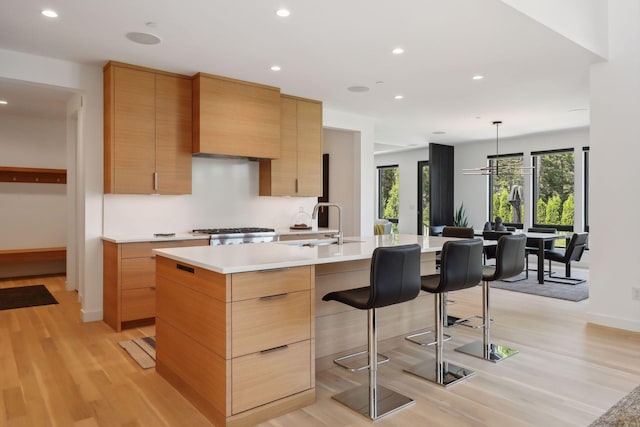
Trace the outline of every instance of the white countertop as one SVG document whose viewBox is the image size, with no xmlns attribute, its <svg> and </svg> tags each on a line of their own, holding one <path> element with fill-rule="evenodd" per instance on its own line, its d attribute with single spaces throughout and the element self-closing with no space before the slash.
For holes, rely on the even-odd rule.
<svg viewBox="0 0 640 427">
<path fill-rule="evenodd" d="M 305 242 L 319 242 L 315 240 L 304 240 L 264 243 L 156 249 L 153 253 L 181 262 L 223 274 L 272 269 L 318 264 L 341 262 L 371 258 L 375 247 L 394 246 L 418 243 L 422 248 L 422 252 L 435 252 L 441 250 L 443 244 L 448 240 L 458 240 L 458 239 L 412 235 L 396 235 L 395 234 L 361 237 L 345 237 L 345 243 L 340 246 L 335 244 L 322 246 L 299 246 Z"/>
<path fill-rule="evenodd" d="M 133 236 L 129 234 L 127 235 L 116 235 L 102 236 L 102 239 L 114 243 L 130 243 L 153 242 L 171 241 L 190 240 L 201 240 L 210 238 L 209 234 L 193 234 L 189 232 L 178 233 L 174 236 L 161 236 L 155 237 L 152 235 L 145 235 Z"/>
</svg>

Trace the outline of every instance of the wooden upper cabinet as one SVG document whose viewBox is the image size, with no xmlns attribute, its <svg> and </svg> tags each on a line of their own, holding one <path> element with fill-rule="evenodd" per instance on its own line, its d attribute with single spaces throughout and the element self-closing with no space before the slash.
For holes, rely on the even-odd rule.
<svg viewBox="0 0 640 427">
<path fill-rule="evenodd" d="M 264 196 L 322 196 L 322 102 L 283 95 L 281 95 L 281 157 L 276 160 L 260 160 L 260 174 L 259 195 Z"/>
<path fill-rule="evenodd" d="M 120 63 L 109 62 L 104 69 L 104 192 L 126 194 L 191 194 L 191 138 L 192 132 L 191 115 L 191 80 L 187 77 Z"/>
<path fill-rule="evenodd" d="M 280 157 L 280 92 L 278 88 L 200 73 L 193 78 L 193 154 L 232 156 L 269 159 Z"/>
</svg>

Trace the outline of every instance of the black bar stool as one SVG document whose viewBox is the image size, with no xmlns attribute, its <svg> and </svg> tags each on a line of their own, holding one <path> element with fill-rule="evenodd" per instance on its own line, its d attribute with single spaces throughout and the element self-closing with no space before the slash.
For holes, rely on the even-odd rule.
<svg viewBox="0 0 640 427">
<path fill-rule="evenodd" d="M 440 273 L 421 277 L 421 289 L 434 294 L 435 328 L 436 334 L 435 353 L 435 360 L 426 361 L 405 370 L 405 371 L 439 384 L 448 386 L 463 380 L 474 374 L 471 370 L 463 368 L 443 360 L 443 335 L 445 299 L 446 293 L 476 286 L 482 280 L 482 261 L 483 245 L 481 239 L 449 241 L 442 248 Z"/>
<path fill-rule="evenodd" d="M 370 286 L 328 293 L 323 298 L 324 302 L 332 300 L 346 304 L 357 309 L 368 311 L 368 335 L 369 383 L 333 396 L 335 400 L 374 420 L 405 407 L 413 403 L 412 399 L 377 384 L 377 328 L 376 309 L 383 307 L 408 301 L 416 298 L 420 291 L 420 246 L 416 244 L 399 246 L 375 248 L 371 262 Z"/>
<path fill-rule="evenodd" d="M 493 281 L 506 279 L 520 274 L 524 268 L 524 257 L 526 241 L 526 237 L 523 233 L 522 234 L 506 235 L 499 238 L 496 249 L 496 261 L 495 266 L 484 266 L 482 275 L 483 285 L 483 312 L 482 316 L 483 340 L 470 343 L 457 348 L 457 351 L 495 362 L 502 360 L 518 353 L 519 351 L 505 346 L 491 343 L 490 331 L 491 327 L 490 313 L 489 282 Z"/>
</svg>

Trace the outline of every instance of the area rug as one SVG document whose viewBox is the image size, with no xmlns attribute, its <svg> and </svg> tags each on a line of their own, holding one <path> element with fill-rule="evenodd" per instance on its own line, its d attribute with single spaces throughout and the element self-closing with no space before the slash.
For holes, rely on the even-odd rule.
<svg viewBox="0 0 640 427">
<path fill-rule="evenodd" d="M 491 282 L 490 286 L 494 288 L 536 295 L 553 298 L 577 302 L 588 299 L 588 272 L 583 270 L 575 269 L 572 272 L 572 277 L 587 279 L 587 281 L 583 283 L 575 285 L 546 282 L 543 284 L 538 284 L 536 272 L 529 272 L 529 278 L 524 280 L 512 282 L 498 281 Z M 562 276 L 563 272 L 556 275 Z"/>
<path fill-rule="evenodd" d="M 137 339 L 125 341 L 120 341 L 119 344 L 143 369 L 155 368 L 155 359 L 156 355 L 155 348 L 155 336 L 150 337 L 145 337 Z"/>
<path fill-rule="evenodd" d="M 609 427 L 613 426 L 620 427 L 640 427 L 640 387 L 638 387 L 619 401 L 604 414 L 591 424 L 589 427 Z"/>
<path fill-rule="evenodd" d="M 12 309 L 30 307 L 45 305 L 58 304 L 58 302 L 43 284 L 39 285 L 36 285 L 20 287 L 16 287 L 0 289 L 0 310 Z"/>
</svg>

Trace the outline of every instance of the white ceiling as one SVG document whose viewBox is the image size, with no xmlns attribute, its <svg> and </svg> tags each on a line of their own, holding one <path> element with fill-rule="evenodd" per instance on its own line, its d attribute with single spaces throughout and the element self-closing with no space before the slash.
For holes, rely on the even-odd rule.
<svg viewBox="0 0 640 427">
<path fill-rule="evenodd" d="M 392 146 L 421 146 L 430 142 L 454 143 L 493 138 L 495 131 L 491 121 L 502 120 L 501 137 L 583 126 L 589 124 L 588 66 L 601 58 L 496 0 L 315 0 L 101 0 L 1 0 L 0 5 L 0 48 L 103 66 L 109 59 L 191 75 L 199 71 L 277 86 L 285 93 L 322 100 L 328 108 L 374 117 L 376 121 L 375 142 Z M 137 45 L 125 38 L 126 32 L 151 32 L 163 39 L 160 45 Z M 17 96 L 11 82 L 0 81 L 0 99 Z M 55 21 L 39 15 L 44 6 L 54 8 L 60 15 Z M 353 85 L 369 86 L 370 92 L 354 93 L 346 90 Z M 292 12 L 289 18 L 279 18 L 274 11 L 285 6 Z M 393 55 L 390 50 L 399 46 L 405 49 L 404 55 Z M 279 64 L 283 70 L 274 73 L 269 66 Z M 481 81 L 471 80 L 476 73 L 486 77 Z M 405 95 L 403 100 L 394 100 L 395 94 Z"/>
</svg>

